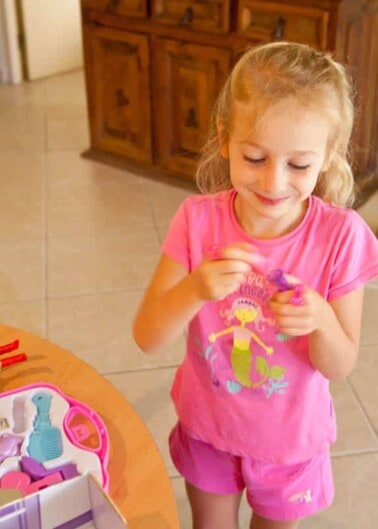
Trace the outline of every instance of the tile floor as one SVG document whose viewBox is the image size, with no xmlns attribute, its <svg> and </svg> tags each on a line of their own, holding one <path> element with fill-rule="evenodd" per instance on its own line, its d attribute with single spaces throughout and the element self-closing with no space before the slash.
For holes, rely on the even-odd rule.
<svg viewBox="0 0 378 529">
<path fill-rule="evenodd" d="M 2 322 L 29 330 L 73 352 L 94 366 L 125 394 L 148 425 L 164 458 L 176 496 L 183 529 L 190 529 L 190 518 L 182 481 L 177 475 L 169 459 L 166 444 L 167 434 L 175 419 L 168 393 L 175 370 L 183 355 L 184 340 L 155 356 L 146 356 L 139 352 L 131 338 L 130 325 L 134 312 L 159 255 L 159 245 L 172 215 L 188 192 L 181 189 L 156 182 L 81 158 L 80 153 L 89 145 L 82 71 L 78 71 L 48 79 L 19 86 L 0 85 L 0 175 L 2 190 L 0 197 L 0 257 L 2 264 L 0 282 L 0 310 Z M 303 529 L 375 529 L 378 512 L 378 328 L 377 324 L 378 280 L 366 289 L 361 350 L 358 364 L 349 380 L 332 384 L 339 421 L 339 440 L 332 450 L 337 492 L 334 506 L 303 524 Z M 366 210 L 373 222 L 377 222 L 378 200 L 377 195 Z M 248 508 L 243 502 L 241 513 L 241 527 L 247 527 Z"/>
</svg>

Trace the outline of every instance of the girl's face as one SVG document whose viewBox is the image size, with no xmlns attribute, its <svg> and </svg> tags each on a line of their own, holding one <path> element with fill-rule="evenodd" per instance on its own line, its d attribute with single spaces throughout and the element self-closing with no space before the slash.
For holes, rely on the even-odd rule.
<svg viewBox="0 0 378 529">
<path fill-rule="evenodd" d="M 330 126 L 326 119 L 313 110 L 306 109 L 289 100 L 283 100 L 270 108 L 263 116 L 256 131 L 251 132 L 251 121 L 245 108 L 236 103 L 233 116 L 233 128 L 228 141 L 221 146 L 221 155 L 229 159 L 231 183 L 237 192 L 235 204 L 235 212 L 239 222 L 250 235 L 262 238 L 274 238 L 285 234 L 294 229 L 304 217 L 307 207 L 307 200 L 315 188 L 319 173 L 326 168 L 327 142 L 330 132 Z"/>
</svg>

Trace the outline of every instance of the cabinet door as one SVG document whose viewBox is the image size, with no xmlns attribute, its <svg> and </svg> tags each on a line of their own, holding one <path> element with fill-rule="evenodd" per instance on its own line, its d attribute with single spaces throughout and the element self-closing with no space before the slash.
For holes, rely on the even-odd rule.
<svg viewBox="0 0 378 529">
<path fill-rule="evenodd" d="M 327 38 L 329 15 L 328 11 L 309 6 L 292 5 L 266 1 L 240 0 L 238 19 L 238 32 L 255 40 L 265 41 L 278 40 L 297 41 L 314 47 L 320 49 L 326 49 L 327 45 Z"/>
<path fill-rule="evenodd" d="M 98 10 L 105 11 L 114 14 L 123 16 L 147 17 L 147 0 L 81 0 L 82 7 L 86 9 L 92 8 Z"/>
<path fill-rule="evenodd" d="M 356 115 L 354 131 L 352 139 L 353 153 L 353 158 L 356 180 L 359 181 L 359 185 L 378 189 L 378 4 L 372 5 L 370 10 L 361 10 L 357 13 L 351 12 L 345 21 L 345 31 L 339 35 L 339 52 L 342 61 L 347 63 L 350 71 L 353 75 L 356 94 Z"/>
<path fill-rule="evenodd" d="M 221 87 L 230 69 L 231 53 L 227 50 L 189 44 L 167 39 L 157 39 L 154 61 L 156 84 L 156 106 L 155 110 L 156 134 L 159 162 L 166 169 L 194 178 L 198 153 L 208 131 L 209 119 L 213 105 Z"/>
<path fill-rule="evenodd" d="M 99 28 L 92 28 L 84 27 L 84 42 L 86 58 L 86 75 L 91 137 L 91 144 L 93 148 L 135 159 L 144 162 L 152 162 L 150 116 L 149 72 L 150 68 L 148 36 Z"/>
</svg>

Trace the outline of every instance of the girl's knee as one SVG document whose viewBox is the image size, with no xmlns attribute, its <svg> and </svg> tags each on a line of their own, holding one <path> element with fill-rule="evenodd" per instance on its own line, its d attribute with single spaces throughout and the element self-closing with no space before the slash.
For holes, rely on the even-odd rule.
<svg viewBox="0 0 378 529">
<path fill-rule="evenodd" d="M 300 522 L 300 520 L 281 521 L 271 520 L 261 517 L 257 514 L 253 514 L 251 520 L 250 529 L 298 529 Z"/>
<path fill-rule="evenodd" d="M 193 529 L 238 529 L 238 519 L 239 507 L 242 493 L 226 495 L 219 495 L 206 492 L 197 488 L 186 482 L 186 489 L 192 512 L 193 524 Z"/>
</svg>

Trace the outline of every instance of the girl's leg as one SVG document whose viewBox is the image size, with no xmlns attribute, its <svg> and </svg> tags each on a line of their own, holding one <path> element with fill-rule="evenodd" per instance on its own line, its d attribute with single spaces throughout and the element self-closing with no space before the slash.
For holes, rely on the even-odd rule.
<svg viewBox="0 0 378 529">
<path fill-rule="evenodd" d="M 201 490 L 186 482 L 186 489 L 192 512 L 193 524 L 193 529 L 238 529 L 238 516 L 239 508 L 242 492 L 228 495 L 219 495 L 206 492 Z"/>
<path fill-rule="evenodd" d="M 269 520 L 261 517 L 256 514 L 253 514 L 250 525 L 250 529 L 297 529 L 299 526 L 300 520 L 285 521 L 281 521 Z"/>
</svg>

